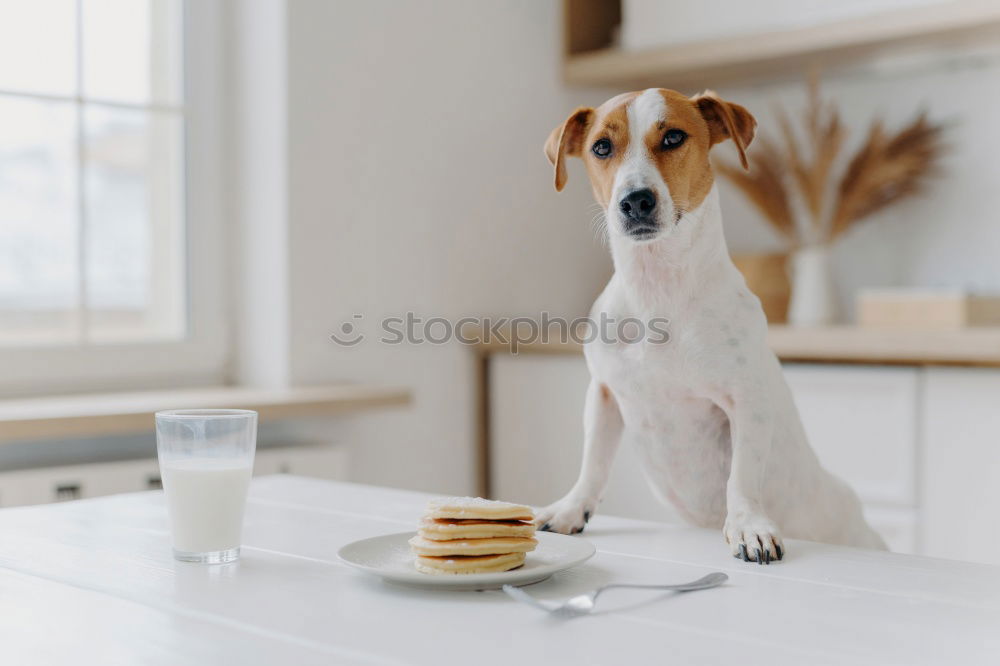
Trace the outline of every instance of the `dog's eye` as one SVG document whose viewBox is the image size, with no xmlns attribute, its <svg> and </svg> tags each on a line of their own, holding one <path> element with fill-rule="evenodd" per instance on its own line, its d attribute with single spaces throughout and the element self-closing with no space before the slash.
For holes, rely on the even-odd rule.
<svg viewBox="0 0 1000 666">
<path fill-rule="evenodd" d="M 665 149 L 672 149 L 681 145 L 687 137 L 687 135 L 684 131 L 677 129 L 670 129 L 665 134 L 663 139 L 662 146 Z"/>
<path fill-rule="evenodd" d="M 595 142 L 592 147 L 593 154 L 602 159 L 609 157 L 611 155 L 613 146 L 610 140 L 605 138 L 602 138 Z"/>
</svg>

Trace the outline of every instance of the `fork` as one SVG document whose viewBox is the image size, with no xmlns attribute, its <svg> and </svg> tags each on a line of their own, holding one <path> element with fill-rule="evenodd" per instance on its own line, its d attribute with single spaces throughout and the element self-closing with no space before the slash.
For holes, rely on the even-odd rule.
<svg viewBox="0 0 1000 666">
<path fill-rule="evenodd" d="M 614 588 L 646 589 L 665 590 L 680 592 L 686 592 L 707 589 L 718 586 L 728 580 L 728 576 L 721 572 L 714 572 L 690 583 L 667 585 L 618 584 L 608 584 L 600 587 L 588 593 L 572 597 L 562 602 L 550 602 L 537 599 L 520 588 L 510 585 L 504 585 L 502 589 L 509 596 L 518 601 L 528 604 L 562 618 L 569 618 L 588 614 L 593 610 L 597 598 L 603 591 Z"/>
</svg>

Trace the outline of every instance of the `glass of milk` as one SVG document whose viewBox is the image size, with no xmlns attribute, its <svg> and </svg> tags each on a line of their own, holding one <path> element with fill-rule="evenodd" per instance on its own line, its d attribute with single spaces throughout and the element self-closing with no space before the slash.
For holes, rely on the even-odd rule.
<svg viewBox="0 0 1000 666">
<path fill-rule="evenodd" d="M 256 443 L 257 413 L 249 410 L 223 409 L 164 410 L 155 414 L 158 456 L 162 482 L 166 495 L 175 558 L 182 561 L 206 563 L 224 563 L 239 559 L 242 526 L 247 493 L 252 470 Z"/>
</svg>

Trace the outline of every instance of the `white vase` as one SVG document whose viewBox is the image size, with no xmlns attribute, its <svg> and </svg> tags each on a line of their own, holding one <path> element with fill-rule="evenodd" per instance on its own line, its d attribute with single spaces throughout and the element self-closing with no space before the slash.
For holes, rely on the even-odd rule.
<svg viewBox="0 0 1000 666">
<path fill-rule="evenodd" d="M 799 249 L 793 252 L 790 258 L 791 285 L 792 290 L 788 314 L 789 325 L 797 326 L 820 326 L 832 324 L 836 317 L 836 304 L 831 271 L 830 248 L 824 245 L 811 245 Z"/>
</svg>

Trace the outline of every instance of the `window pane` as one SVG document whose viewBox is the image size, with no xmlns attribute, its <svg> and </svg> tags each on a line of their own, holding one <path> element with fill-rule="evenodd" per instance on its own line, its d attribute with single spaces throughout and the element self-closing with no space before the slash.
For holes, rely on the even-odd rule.
<svg viewBox="0 0 1000 666">
<path fill-rule="evenodd" d="M 181 96 L 181 0 L 82 0 L 83 54 L 83 95 L 91 98 L 133 103 L 179 104 Z"/>
<path fill-rule="evenodd" d="M 75 128 L 75 109 L 70 103 L 36 101 L 0 96 L 0 344 L 75 340 L 78 275 Z"/>
<path fill-rule="evenodd" d="M 182 166 L 183 138 L 181 116 L 170 112 L 153 112 L 86 105 L 84 115 L 85 146 L 84 159 L 86 227 L 86 267 L 87 339 L 100 342 L 177 338 L 184 334 L 184 291 Z"/>
<path fill-rule="evenodd" d="M 0 89 L 62 95 L 76 95 L 76 6 L 74 0 L 0 0 Z"/>
</svg>

